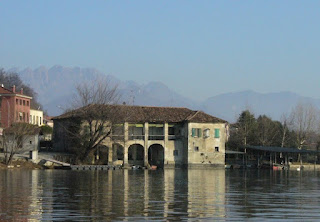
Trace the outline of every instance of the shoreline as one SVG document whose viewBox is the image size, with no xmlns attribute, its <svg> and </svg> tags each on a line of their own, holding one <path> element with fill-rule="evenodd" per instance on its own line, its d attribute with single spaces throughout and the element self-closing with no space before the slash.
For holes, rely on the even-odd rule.
<svg viewBox="0 0 320 222">
<path fill-rule="evenodd" d="M 50 168 L 31 162 L 32 161 L 22 160 L 13 160 L 10 165 L 7 165 L 3 163 L 0 163 L 0 170 L 8 169 L 12 170 L 10 169 L 48 169 Z"/>
</svg>

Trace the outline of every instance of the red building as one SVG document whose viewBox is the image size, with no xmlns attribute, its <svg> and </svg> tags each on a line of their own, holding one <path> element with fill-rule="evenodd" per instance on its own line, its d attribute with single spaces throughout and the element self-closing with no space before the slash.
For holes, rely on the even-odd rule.
<svg viewBox="0 0 320 222">
<path fill-rule="evenodd" d="M 14 85 L 11 90 L 4 88 L 2 84 L 0 87 L 0 127 L 2 128 L 6 128 L 10 126 L 13 122 L 24 122 L 29 123 L 30 107 L 30 100 L 33 98 L 22 94 L 24 93 L 22 88 L 19 93 L 16 90 Z"/>
</svg>

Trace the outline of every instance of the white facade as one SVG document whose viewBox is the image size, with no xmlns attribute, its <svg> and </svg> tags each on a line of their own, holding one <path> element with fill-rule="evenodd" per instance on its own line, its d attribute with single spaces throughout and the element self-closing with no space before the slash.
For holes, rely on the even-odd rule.
<svg viewBox="0 0 320 222">
<path fill-rule="evenodd" d="M 36 110 L 30 109 L 30 114 L 29 123 L 35 125 L 42 126 L 43 124 L 43 111 L 39 110 Z"/>
</svg>

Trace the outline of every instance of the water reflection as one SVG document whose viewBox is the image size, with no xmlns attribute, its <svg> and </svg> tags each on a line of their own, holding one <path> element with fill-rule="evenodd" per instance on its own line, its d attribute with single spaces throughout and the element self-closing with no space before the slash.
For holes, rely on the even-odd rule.
<svg viewBox="0 0 320 222">
<path fill-rule="evenodd" d="M 208 220 L 223 221 L 232 219 L 239 220 L 253 219 L 280 220 L 294 219 L 299 220 L 303 218 L 310 219 L 318 218 L 320 209 L 320 195 L 318 191 L 320 187 L 320 177 L 319 173 L 309 172 L 281 171 L 277 172 L 269 171 L 235 171 L 213 170 L 170 170 L 158 171 L 130 170 L 98 171 L 20 170 L 5 170 L 0 172 L 0 221 L 48 220 L 63 221 L 67 220 L 86 221 L 103 221 L 107 220 L 122 221 L 145 221 L 156 220 L 181 221 Z"/>
</svg>

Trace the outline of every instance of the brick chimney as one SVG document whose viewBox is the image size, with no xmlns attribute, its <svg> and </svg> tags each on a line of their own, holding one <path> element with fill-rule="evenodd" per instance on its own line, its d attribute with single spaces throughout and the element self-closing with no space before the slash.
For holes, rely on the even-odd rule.
<svg viewBox="0 0 320 222">
<path fill-rule="evenodd" d="M 13 93 L 17 92 L 16 91 L 16 86 L 14 85 L 13 84 L 12 89 Z"/>
<path fill-rule="evenodd" d="M 23 94 L 23 88 L 21 88 L 20 93 L 22 96 Z"/>
</svg>

